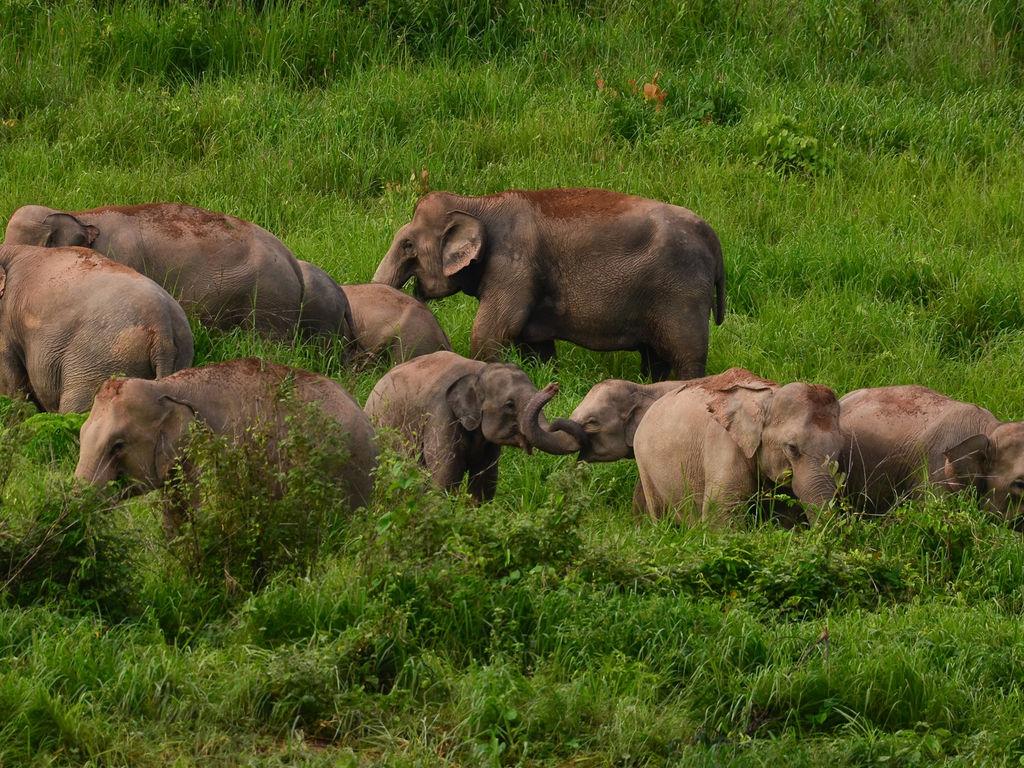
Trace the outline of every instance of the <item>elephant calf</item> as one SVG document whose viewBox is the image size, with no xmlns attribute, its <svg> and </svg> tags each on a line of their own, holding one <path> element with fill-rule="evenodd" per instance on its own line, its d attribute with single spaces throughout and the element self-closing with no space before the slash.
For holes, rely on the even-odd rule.
<svg viewBox="0 0 1024 768">
<path fill-rule="evenodd" d="M 1024 422 L 1001 422 L 984 408 L 955 400 L 922 386 L 908 385 L 855 390 L 840 399 L 842 429 L 850 435 L 847 453 L 849 491 L 871 512 L 882 513 L 926 485 L 952 492 L 973 487 L 986 508 L 1012 522 L 1018 522 L 1024 493 Z"/>
<path fill-rule="evenodd" d="M 650 406 L 665 395 L 689 387 L 703 385 L 713 386 L 747 380 L 773 384 L 743 368 L 732 368 L 722 373 L 696 379 L 658 382 L 653 384 L 641 384 L 626 380 L 612 379 L 602 381 L 592 387 L 568 419 L 555 419 L 550 428 L 568 433 L 577 439 L 580 460 L 591 462 L 610 462 L 634 457 L 634 439 L 636 430 Z M 537 424 L 530 424 L 526 433 L 528 440 L 534 436 Z"/>
<path fill-rule="evenodd" d="M 401 362 L 436 351 L 451 350 L 450 342 L 433 314 L 423 303 L 403 292 L 382 284 L 364 284 L 346 285 L 342 288 L 350 306 L 352 318 L 352 334 L 356 350 L 369 356 L 388 355 L 395 362 Z"/>
<path fill-rule="evenodd" d="M 45 411 L 79 412 L 88 410 L 98 389 L 109 376 L 119 374 L 150 379 L 164 377 L 193 363 L 193 337 L 183 310 L 165 290 L 148 278 L 89 249 L 71 247 L 54 249 L 17 245 L 1 245 L 0 250 L 0 395 L 26 394 Z"/>
<path fill-rule="evenodd" d="M 398 365 L 381 378 L 368 397 L 365 409 L 376 426 L 397 429 L 440 488 L 455 488 L 468 473 L 468 490 L 476 501 L 490 500 L 495 495 L 498 477 L 498 461 L 502 446 L 517 446 L 528 451 L 535 447 L 525 439 L 520 429 L 519 418 L 537 392 L 527 375 L 517 366 L 471 360 L 449 351 L 438 351 Z M 542 450 L 565 454 L 573 450 L 574 441 L 566 434 L 554 433 L 535 446 Z"/>
<path fill-rule="evenodd" d="M 839 405 L 833 392 L 826 387 L 798 382 L 780 386 L 765 380 L 738 380 L 696 385 L 662 397 L 650 407 L 636 431 L 634 447 L 646 509 L 656 518 L 688 500 L 700 511 L 700 519 L 714 528 L 726 525 L 735 511 L 765 485 L 787 482 L 798 500 L 811 506 L 827 503 L 837 491 L 832 466 L 845 444 L 839 423 Z"/>
<path fill-rule="evenodd" d="M 139 492 L 158 488 L 167 481 L 175 464 L 181 460 L 188 427 L 198 419 L 214 432 L 242 441 L 255 426 L 269 428 L 268 461 L 275 461 L 277 440 L 284 436 L 290 414 L 282 405 L 282 395 L 290 389 L 300 403 L 313 403 L 324 416 L 340 425 L 338 438 L 347 449 L 347 459 L 338 469 L 338 480 L 343 484 L 353 508 L 368 503 L 372 490 L 371 474 L 376 465 L 377 451 L 373 429 L 356 401 L 342 387 L 325 377 L 305 371 L 248 358 L 188 369 L 158 381 L 135 379 L 116 379 L 108 381 L 97 394 L 91 413 L 80 432 L 81 453 L 75 476 L 99 486 L 120 478 L 131 479 Z M 172 536 L 189 511 L 179 505 L 165 510 L 165 530 Z"/>
<path fill-rule="evenodd" d="M 657 379 L 704 376 L 711 314 L 720 325 L 725 312 L 725 276 L 720 241 L 706 221 L 684 207 L 601 189 L 552 189 L 544 190 L 512 190 L 475 198 L 437 191 L 421 198 L 409 223 L 399 229 L 373 280 L 399 288 L 414 277 L 418 296 L 437 299 L 460 291 L 478 298 L 479 306 L 472 330 L 472 355 L 478 359 L 494 360 L 504 345 L 513 344 L 544 357 L 553 357 L 557 338 L 596 350 L 639 350 L 645 370 Z"/>
<path fill-rule="evenodd" d="M 178 299 L 188 312 L 194 309 L 203 323 L 225 329 L 252 322 L 257 330 L 290 337 L 300 322 L 305 290 L 302 271 L 296 258 L 278 238 L 255 224 L 231 216 L 177 203 L 155 203 L 129 206 L 110 206 L 69 213 L 38 205 L 21 206 L 11 217 L 6 228 L 5 243 L 44 246 L 83 246 L 91 248 L 150 277 Z M 319 304 L 303 326 L 314 331 L 332 333 L 345 331 L 344 318 L 317 316 L 328 305 L 314 297 L 309 302 Z"/>
</svg>

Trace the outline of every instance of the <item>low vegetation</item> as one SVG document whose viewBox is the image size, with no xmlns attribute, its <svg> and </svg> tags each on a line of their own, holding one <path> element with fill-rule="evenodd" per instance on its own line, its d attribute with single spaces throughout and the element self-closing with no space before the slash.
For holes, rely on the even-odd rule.
<svg viewBox="0 0 1024 768">
<path fill-rule="evenodd" d="M 371 508 L 339 519 L 333 488 L 318 482 L 317 462 L 332 459 L 310 428 L 294 433 L 299 469 L 277 476 L 258 457 L 198 433 L 193 447 L 203 462 L 207 513 L 174 545 L 163 542 L 159 494 L 122 501 L 74 487 L 79 416 L 43 414 L 6 399 L 0 409 L 0 765 L 846 765 L 1019 764 L 1023 758 L 1024 539 L 977 510 L 969 497 L 921 500 L 879 520 L 859 520 L 837 509 L 812 530 L 789 531 L 759 520 L 727 535 L 634 519 L 629 511 L 636 471 L 630 462 L 594 466 L 506 449 L 496 501 L 478 507 L 432 490 L 417 468 L 385 450 Z M 598 185 L 680 203 L 701 213 L 721 235 L 728 271 L 728 320 L 712 334 L 709 371 L 740 365 L 777 380 L 806 379 L 846 392 L 862 386 L 917 382 L 983 405 L 1003 419 L 1024 417 L 1024 15 L 1014 0 L 801 0 L 791 3 L 712 0 L 678 3 L 415 0 L 339 3 L 8 0 L 0 6 L 0 212 L 34 202 L 69 208 L 179 199 L 256 221 L 343 282 L 365 282 L 425 188 L 482 193 L 510 187 Z M 327 373 L 363 400 L 386 367 L 350 369 L 331 349 L 195 328 L 197 364 L 251 354 Z M 640 377 L 638 356 L 560 346 L 556 363 L 524 366 L 536 383 L 561 383 L 548 413 L 564 415 L 598 379 Z M 431 305 L 460 352 L 467 353 L 475 301 L 460 295 Z M 268 482 L 285 496 L 269 503 Z"/>
</svg>

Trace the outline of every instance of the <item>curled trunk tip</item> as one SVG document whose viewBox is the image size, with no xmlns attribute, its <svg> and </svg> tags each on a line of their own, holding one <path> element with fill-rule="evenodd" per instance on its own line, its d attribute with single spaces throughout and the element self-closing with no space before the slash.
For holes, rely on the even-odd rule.
<svg viewBox="0 0 1024 768">
<path fill-rule="evenodd" d="M 575 452 L 581 449 L 580 443 L 567 431 L 553 431 L 543 415 L 543 407 L 560 391 L 557 382 L 551 382 L 533 396 L 523 411 L 519 419 L 520 432 L 531 445 L 547 453 L 562 455 Z"/>
</svg>

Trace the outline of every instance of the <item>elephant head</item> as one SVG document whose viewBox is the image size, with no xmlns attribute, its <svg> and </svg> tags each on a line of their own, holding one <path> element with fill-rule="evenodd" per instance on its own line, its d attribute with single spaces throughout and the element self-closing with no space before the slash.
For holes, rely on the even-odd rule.
<svg viewBox="0 0 1024 768">
<path fill-rule="evenodd" d="M 497 363 L 486 364 L 478 373 L 468 373 L 456 380 L 446 392 L 447 403 L 451 412 L 465 430 L 472 432 L 479 429 L 484 438 L 494 444 L 516 446 L 531 453 L 533 447 L 521 431 L 519 426 L 521 413 L 525 411 L 537 392 L 529 378 L 522 370 L 513 365 Z"/>
<path fill-rule="evenodd" d="M 633 457 L 633 439 L 639 423 L 649 406 L 674 383 L 667 383 L 669 387 L 647 387 L 627 381 L 614 379 L 600 382 L 591 389 L 573 412 L 569 419 L 556 419 L 551 428 L 566 432 L 575 438 L 579 444 L 579 459 L 591 462 L 609 462 Z"/>
<path fill-rule="evenodd" d="M 80 431 L 80 457 L 75 476 L 98 486 L 122 478 L 132 481 L 133 488 L 140 492 L 157 488 L 167 480 L 188 427 L 197 416 L 194 407 L 186 401 L 161 392 L 158 382 L 138 379 L 112 379 L 104 384 L 96 395 L 91 412 Z"/>
<path fill-rule="evenodd" d="M 821 505 L 832 499 L 837 489 L 831 466 L 840 456 L 845 443 L 839 425 L 839 405 L 834 393 L 826 387 L 798 382 L 779 387 L 760 382 L 748 382 L 719 390 L 709 403 L 709 412 L 727 431 L 747 459 L 756 462 L 757 473 L 774 483 L 789 482 L 796 497 L 807 505 Z"/>
<path fill-rule="evenodd" d="M 1024 422 L 1001 423 L 988 434 L 975 434 L 945 452 L 945 475 L 951 489 L 956 490 L 974 486 L 983 505 L 990 511 L 1014 523 L 1019 523 L 1021 513 L 1024 509 Z"/>
<path fill-rule="evenodd" d="M 85 223 L 72 214 L 58 211 L 46 207 L 30 205 L 21 207 L 10 217 L 5 234 L 5 243 L 55 247 L 74 246 L 91 247 L 99 235 L 99 230 L 94 226 Z"/>
<path fill-rule="evenodd" d="M 487 244 L 484 223 L 468 211 L 454 209 L 446 203 L 446 197 L 438 192 L 426 196 L 418 202 L 412 220 L 397 231 L 389 250 L 376 271 L 372 281 L 400 288 L 411 278 L 416 278 L 416 296 L 422 299 L 441 298 L 462 291 L 471 294 L 475 293 L 473 275 L 477 273 Z"/>
</svg>

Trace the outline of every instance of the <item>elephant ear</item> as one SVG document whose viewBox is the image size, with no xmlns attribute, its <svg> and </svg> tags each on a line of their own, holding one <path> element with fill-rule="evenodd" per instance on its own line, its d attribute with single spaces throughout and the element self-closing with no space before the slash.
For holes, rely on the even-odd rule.
<svg viewBox="0 0 1024 768">
<path fill-rule="evenodd" d="M 6 270 L 2 267 L 0 267 L 0 299 L 2 299 L 5 293 L 6 287 L 6 283 L 7 275 Z"/>
<path fill-rule="evenodd" d="M 463 428 L 469 431 L 474 431 L 480 427 L 482 416 L 482 409 L 478 389 L 478 374 L 468 374 L 463 376 L 450 386 L 446 394 L 446 399 L 451 410 Z"/>
<path fill-rule="evenodd" d="M 771 396 L 771 388 L 767 386 L 734 386 L 718 391 L 721 393 L 712 398 L 708 408 L 709 413 L 728 433 L 747 459 L 753 458 L 760 446 L 763 429 Z"/>
<path fill-rule="evenodd" d="M 484 236 L 483 226 L 479 219 L 463 211 L 452 211 L 448 217 L 448 223 L 442 236 L 441 245 L 442 271 L 445 277 L 451 277 L 468 267 L 479 259 L 482 251 Z"/>
<path fill-rule="evenodd" d="M 985 434 L 976 434 L 944 452 L 944 473 L 948 484 L 957 490 L 973 485 L 978 487 L 979 492 L 984 491 L 986 483 L 985 479 L 991 448 L 991 443 Z"/>
<path fill-rule="evenodd" d="M 154 465 L 158 479 L 162 481 L 168 478 L 178 453 L 178 447 L 189 425 L 198 415 L 192 403 L 164 394 L 158 398 L 163 413 L 158 425 L 154 451 Z"/>
<path fill-rule="evenodd" d="M 44 245 L 48 247 L 67 246 L 91 247 L 99 235 L 99 230 L 94 226 L 86 224 L 71 214 L 59 212 L 47 215 L 44 220 L 44 229 L 48 235 Z"/>
<path fill-rule="evenodd" d="M 639 403 L 634 403 L 626 413 L 624 422 L 625 430 L 625 440 L 626 444 L 629 448 L 633 448 L 635 433 L 642 419 L 643 414 Z"/>
</svg>

